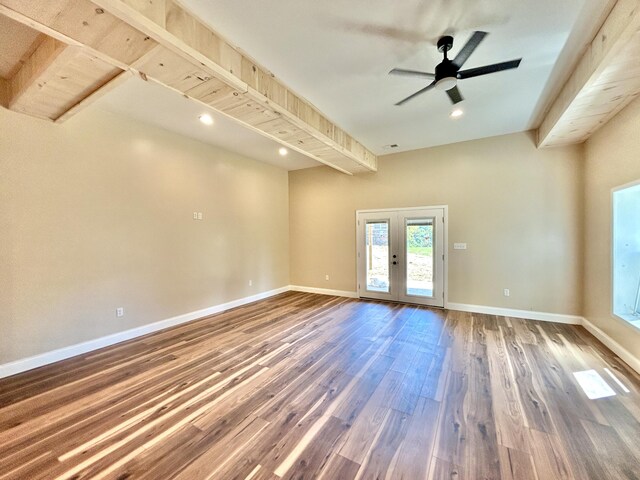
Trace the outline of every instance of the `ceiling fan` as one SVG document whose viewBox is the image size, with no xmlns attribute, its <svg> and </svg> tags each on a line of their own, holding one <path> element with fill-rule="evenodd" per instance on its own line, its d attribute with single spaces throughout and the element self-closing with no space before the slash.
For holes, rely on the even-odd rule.
<svg viewBox="0 0 640 480">
<path fill-rule="evenodd" d="M 420 90 L 398 102 L 394 105 L 402 105 L 417 96 L 434 88 L 445 91 L 453 104 L 461 102 L 463 98 L 457 86 L 457 81 L 478 76 L 516 68 L 518 67 L 522 59 L 513 60 L 464 70 L 460 70 L 470 56 L 488 33 L 480 31 L 475 31 L 467 43 L 453 60 L 448 59 L 447 52 L 453 47 L 453 36 L 442 36 L 437 43 L 437 49 L 445 55 L 443 61 L 435 67 L 435 74 L 426 72 L 394 68 L 388 74 L 434 79 L 430 84 Z"/>
</svg>

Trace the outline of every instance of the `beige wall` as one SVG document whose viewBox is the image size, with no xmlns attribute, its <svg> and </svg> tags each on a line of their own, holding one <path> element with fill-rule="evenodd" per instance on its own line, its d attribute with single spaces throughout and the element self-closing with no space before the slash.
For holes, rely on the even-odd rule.
<svg viewBox="0 0 640 480">
<path fill-rule="evenodd" d="M 640 179 L 640 100 L 635 100 L 589 139 L 585 146 L 585 245 L 584 316 L 601 329 L 636 357 L 640 359 L 640 331 L 612 315 L 611 310 L 612 296 L 611 283 L 611 226 L 612 220 L 611 189 L 618 186 Z"/>
<path fill-rule="evenodd" d="M 380 159 L 378 173 L 348 177 L 325 167 L 289 172 L 290 214 L 291 281 L 295 285 L 352 291 L 356 291 L 356 271 L 355 210 L 366 209 L 449 204 L 449 302 L 569 314 L 581 314 L 582 207 L 581 146 L 537 150 L 529 133 L 521 133 L 386 156 Z M 452 250 L 452 242 L 468 242 L 468 250 Z M 503 288 L 511 288 L 511 297 L 503 297 Z"/>
<path fill-rule="evenodd" d="M 0 364 L 287 285 L 289 281 L 288 228 L 288 172 L 174 134 L 95 109 L 87 111 L 62 125 L 54 125 L 0 109 Z M 194 210 L 204 212 L 204 221 L 191 220 Z M 115 308 L 125 307 L 125 317 L 116 319 Z"/>
<path fill-rule="evenodd" d="M 583 146 L 538 150 L 527 132 L 381 157 L 379 172 L 350 177 L 324 167 L 288 172 L 261 163 L 99 110 L 91 110 L 61 126 L 0 110 L 0 364 L 276 288 L 287 284 L 355 291 L 355 210 L 449 204 L 449 302 L 571 314 L 583 314 L 632 353 L 640 358 L 640 333 L 610 314 L 611 293 L 610 258 L 611 188 L 640 178 L 640 99 L 625 109 Z M 451 250 L 453 242 L 468 242 L 468 251 Z M 192 211 L 203 211 L 204 221 L 193 221 Z M 115 307 L 125 307 L 125 318 L 115 318 Z M 502 288 L 511 288 L 511 297 L 503 297 Z"/>
</svg>

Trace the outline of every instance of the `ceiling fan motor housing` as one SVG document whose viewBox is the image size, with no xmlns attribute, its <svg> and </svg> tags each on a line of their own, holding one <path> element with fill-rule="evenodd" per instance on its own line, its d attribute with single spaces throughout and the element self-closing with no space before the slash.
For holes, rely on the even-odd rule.
<svg viewBox="0 0 640 480">
<path fill-rule="evenodd" d="M 457 85 L 457 73 L 460 68 L 447 57 L 447 52 L 450 51 L 453 45 L 453 37 L 449 36 L 442 36 L 437 43 L 438 50 L 444 54 L 444 59 L 435 69 L 435 88 L 444 91 L 449 90 Z"/>
</svg>

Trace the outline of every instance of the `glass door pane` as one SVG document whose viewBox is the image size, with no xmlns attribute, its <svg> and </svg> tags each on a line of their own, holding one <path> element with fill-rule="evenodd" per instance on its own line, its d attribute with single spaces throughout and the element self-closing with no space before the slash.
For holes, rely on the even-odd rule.
<svg viewBox="0 0 640 480">
<path fill-rule="evenodd" d="M 390 293 L 389 247 L 389 221 L 367 221 L 365 228 L 366 270 L 366 290 L 373 292 Z"/>
<path fill-rule="evenodd" d="M 406 251 L 406 277 L 405 281 L 406 289 L 406 295 L 425 297 L 433 297 L 434 289 L 433 285 L 434 273 L 434 257 L 433 253 L 434 243 L 434 218 L 424 218 L 422 219 L 407 219 L 405 227 Z"/>
</svg>

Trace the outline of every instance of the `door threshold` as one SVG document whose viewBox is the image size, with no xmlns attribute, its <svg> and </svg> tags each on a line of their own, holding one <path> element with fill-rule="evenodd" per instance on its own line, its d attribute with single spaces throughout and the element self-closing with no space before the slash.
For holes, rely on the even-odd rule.
<svg viewBox="0 0 640 480">
<path fill-rule="evenodd" d="M 366 300 L 386 303 L 401 304 L 420 306 L 425 307 L 443 310 L 445 310 L 445 306 L 429 305 L 424 304 L 406 301 L 399 300 L 383 299 L 374 298 L 370 297 L 358 296 L 357 299 L 362 300 Z"/>
</svg>

